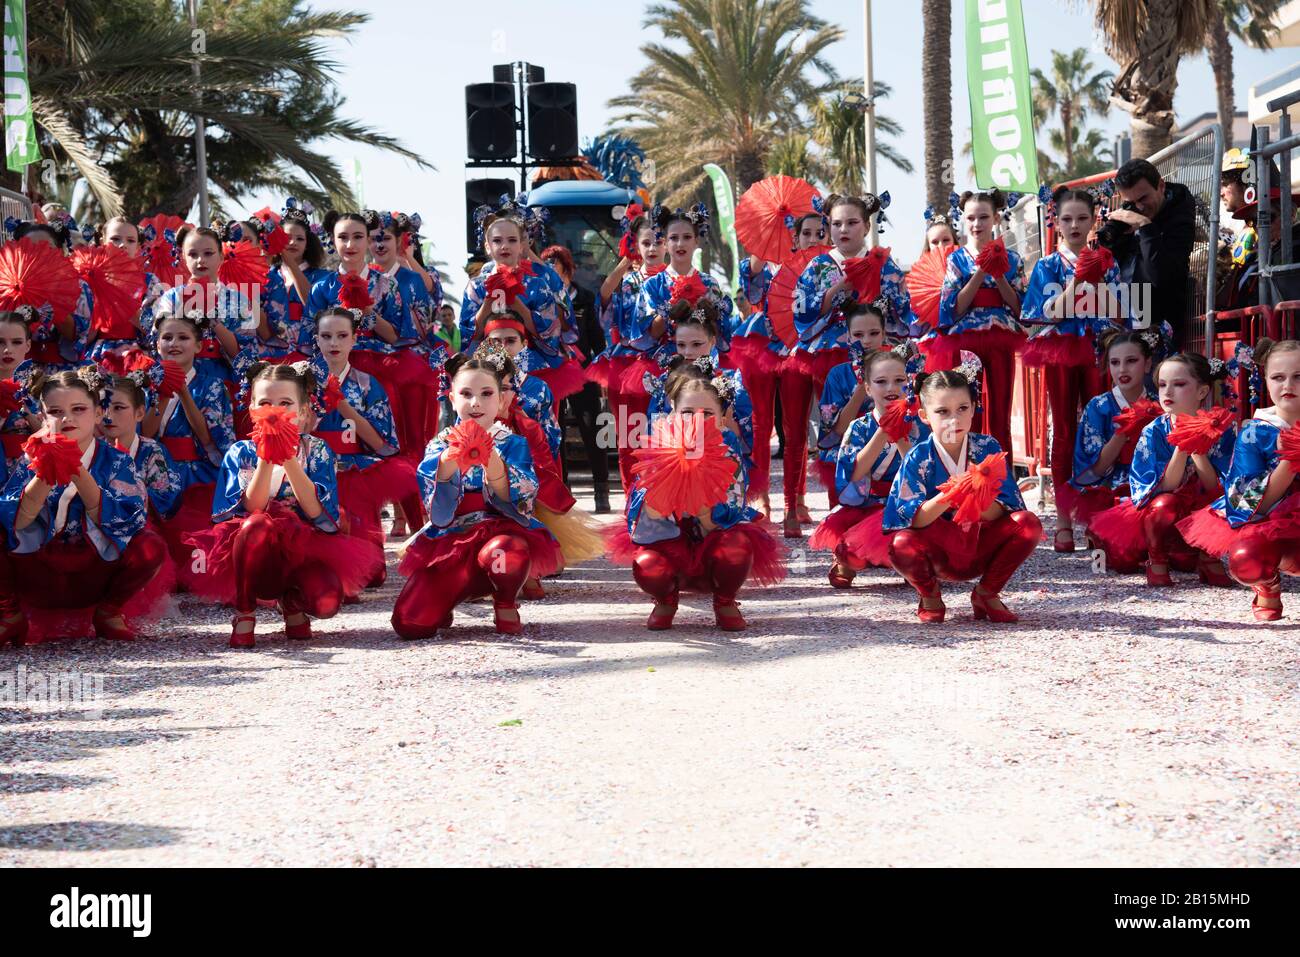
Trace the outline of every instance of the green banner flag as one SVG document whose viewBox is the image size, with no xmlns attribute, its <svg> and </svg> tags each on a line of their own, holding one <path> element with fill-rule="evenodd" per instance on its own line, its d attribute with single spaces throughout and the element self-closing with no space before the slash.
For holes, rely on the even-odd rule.
<svg viewBox="0 0 1300 957">
<path fill-rule="evenodd" d="M 1034 136 L 1029 72 L 1021 0 L 966 0 L 966 53 L 973 153 L 977 184 L 982 187 L 997 187 L 1024 193 L 1035 193 L 1038 187 L 1037 155 Z"/>
<path fill-rule="evenodd" d="M 718 213 L 717 220 L 718 234 L 730 249 L 732 258 L 729 294 L 734 294 L 738 288 L 738 271 L 739 261 L 738 244 L 735 229 L 735 203 L 733 191 L 726 173 L 716 164 L 704 164 L 704 169 L 711 179 Z"/>
<path fill-rule="evenodd" d="M 18 173 L 39 158 L 28 78 L 25 0 L 4 0 L 4 118 L 7 168 Z"/>
</svg>

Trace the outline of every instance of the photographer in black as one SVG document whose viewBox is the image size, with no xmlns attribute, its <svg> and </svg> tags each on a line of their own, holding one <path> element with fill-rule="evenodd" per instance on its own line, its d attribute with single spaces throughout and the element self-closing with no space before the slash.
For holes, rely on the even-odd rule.
<svg viewBox="0 0 1300 957">
<path fill-rule="evenodd" d="M 1114 253 L 1124 282 L 1146 284 L 1145 294 L 1140 301 L 1147 305 L 1147 315 L 1133 317 L 1158 329 L 1161 322 L 1168 322 L 1174 331 L 1176 347 L 1184 342 L 1188 325 L 1188 305 L 1191 299 L 1189 264 L 1195 233 L 1196 202 L 1190 190 L 1182 184 L 1163 180 L 1156 168 L 1148 160 L 1134 159 L 1121 166 L 1116 175 L 1116 183 L 1122 202 L 1098 233 L 1098 241 Z"/>
</svg>

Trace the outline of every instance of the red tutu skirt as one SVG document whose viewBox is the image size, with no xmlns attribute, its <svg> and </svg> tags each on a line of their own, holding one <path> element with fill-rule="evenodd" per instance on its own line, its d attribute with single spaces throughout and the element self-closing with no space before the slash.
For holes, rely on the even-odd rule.
<svg viewBox="0 0 1300 957">
<path fill-rule="evenodd" d="M 399 572 L 408 578 L 425 568 L 461 566 L 473 561 L 478 552 L 494 537 L 504 534 L 520 537 L 528 544 L 531 562 L 529 576 L 535 578 L 548 577 L 565 567 L 560 545 L 546 529 L 527 529 L 510 519 L 494 516 L 459 531 L 434 538 L 421 534 L 409 546 L 399 566 Z"/>
<path fill-rule="evenodd" d="M 1069 334 L 1052 333 L 1031 337 L 1022 350 L 1022 361 L 1025 366 L 1095 367 L 1098 361 L 1092 337 Z"/>
<path fill-rule="evenodd" d="M 835 491 L 835 485 L 836 463 L 826 461 L 818 457 L 815 462 L 815 471 L 823 490 L 830 492 Z"/>
<path fill-rule="evenodd" d="M 1134 506 L 1131 499 L 1125 499 L 1118 504 L 1095 514 L 1089 527 L 1089 534 L 1105 551 L 1110 564 L 1119 571 L 1135 568 L 1147 557 L 1148 547 L 1142 521 L 1142 510 Z M 1189 510 L 1199 508 L 1209 503 L 1213 498 L 1204 493 L 1196 483 L 1188 483 L 1172 493 L 1180 499 Z"/>
<path fill-rule="evenodd" d="M 811 549 L 824 551 L 833 551 L 844 542 L 845 535 L 853 528 L 873 515 L 883 510 L 883 506 L 878 503 L 872 505 L 858 506 L 840 505 L 834 510 L 819 524 L 810 537 L 808 543 Z"/>
<path fill-rule="evenodd" d="M 869 512 L 866 518 L 847 530 L 843 537 L 842 545 L 855 568 L 870 566 L 881 568 L 891 568 L 890 547 L 895 533 L 883 531 L 884 505 L 868 506 Z"/>
<path fill-rule="evenodd" d="M 640 550 L 657 551 L 670 561 L 677 570 L 686 590 L 709 594 L 713 591 L 703 562 L 710 541 L 723 533 L 724 529 L 714 529 L 699 542 L 692 542 L 684 535 L 664 541 L 644 545 L 634 542 L 625 525 L 621 523 L 605 531 L 609 557 L 615 564 L 631 566 Z M 753 559 L 746 581 L 765 586 L 775 585 L 786 577 L 785 550 L 765 527 L 755 522 L 741 522 L 731 528 L 742 533 L 750 540 Z"/>
<path fill-rule="evenodd" d="M 743 378 L 776 375 L 784 363 L 783 357 L 769 348 L 771 340 L 764 336 L 749 335 L 732 339 L 724 364 L 740 370 Z"/>
<path fill-rule="evenodd" d="M 1022 350 L 1026 342 L 1025 334 L 998 327 L 985 330 L 964 332 L 948 336 L 954 351 L 959 354 L 963 350 L 979 353 L 991 354 L 997 352 L 1015 353 Z"/>
<path fill-rule="evenodd" d="M 216 484 L 204 483 L 190 486 L 182 495 L 179 507 L 174 515 L 160 523 L 160 531 L 168 545 L 168 549 L 177 566 L 184 568 L 189 566 L 192 560 L 193 546 L 188 543 L 188 538 L 195 533 L 208 529 L 212 524 L 212 511 Z"/>
<path fill-rule="evenodd" d="M 652 359 L 638 356 L 630 358 L 623 370 L 618 380 L 620 393 L 643 396 L 648 394 L 644 381 L 646 374 L 655 377 L 661 375 L 664 370 Z"/>
<path fill-rule="evenodd" d="M 1128 485 L 1115 489 L 1104 486 L 1091 486 L 1081 491 L 1068 483 L 1055 486 L 1056 506 L 1058 515 L 1068 515 L 1074 523 L 1091 526 L 1093 518 L 1099 513 L 1115 506 L 1117 499 L 1128 495 Z"/>
<path fill-rule="evenodd" d="M 816 382 L 823 383 L 832 368 L 849 360 L 850 356 L 847 349 L 836 347 L 813 353 L 802 351 L 792 353 L 783 360 L 782 372 L 810 377 Z"/>
<path fill-rule="evenodd" d="M 585 371 L 580 363 L 575 358 L 569 358 L 558 367 L 545 369 L 529 370 L 529 374 L 545 382 L 550 389 L 557 403 L 583 389 L 587 382 Z"/>
<path fill-rule="evenodd" d="M 279 502 L 272 502 L 267 510 L 273 521 L 277 537 L 276 542 L 288 578 L 295 569 L 310 561 L 320 561 L 332 569 L 340 579 L 344 595 L 358 595 L 370 581 L 376 562 L 376 546 L 363 538 L 345 534 L 324 532 L 307 523 L 289 507 Z M 200 550 L 205 557 L 205 568 L 197 573 L 191 565 L 180 566 L 181 580 L 191 592 L 201 597 L 224 604 L 234 604 L 236 581 L 233 548 L 236 536 L 243 524 L 242 519 L 230 519 L 188 537 L 190 548 Z"/>
<path fill-rule="evenodd" d="M 420 494 L 416 465 L 409 459 L 395 454 L 365 469 L 349 469 L 338 472 L 338 493 L 340 505 L 353 523 L 358 519 L 366 520 L 373 516 L 378 516 L 384 505 L 390 502 L 400 502 L 404 497 Z"/>
<path fill-rule="evenodd" d="M 591 362 L 584 371 L 584 377 L 586 381 L 596 384 L 607 390 L 611 388 L 611 382 L 616 382 L 616 364 L 621 357 L 610 357 L 601 355 Z"/>
<path fill-rule="evenodd" d="M 1226 556 L 1244 541 L 1287 541 L 1300 543 L 1300 494 L 1292 494 L 1280 502 L 1261 520 L 1248 523 L 1238 528 L 1232 528 L 1225 519 L 1207 506 L 1179 522 L 1176 526 L 1188 544 L 1216 557 Z"/>
</svg>

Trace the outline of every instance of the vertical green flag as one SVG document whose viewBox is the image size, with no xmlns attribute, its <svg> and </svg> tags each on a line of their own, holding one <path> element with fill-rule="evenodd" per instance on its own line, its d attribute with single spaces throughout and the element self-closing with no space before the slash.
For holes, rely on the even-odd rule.
<svg viewBox="0 0 1300 957">
<path fill-rule="evenodd" d="M 733 192 L 727 175 L 718 165 L 710 163 L 704 165 L 704 169 L 711 179 L 718 213 L 717 222 L 718 234 L 729 247 L 732 257 L 732 264 L 729 294 L 734 294 L 738 287 L 738 244 L 735 229 L 735 204 Z"/>
<path fill-rule="evenodd" d="M 7 168 L 17 172 L 39 159 L 28 78 L 25 0 L 4 0 L 4 118 Z"/>
<path fill-rule="evenodd" d="M 1038 187 L 1037 155 L 1034 137 L 1029 72 L 1021 0 L 966 0 L 966 53 L 973 152 L 977 183 L 982 187 L 994 186 L 1024 193 L 1034 193 Z"/>
</svg>

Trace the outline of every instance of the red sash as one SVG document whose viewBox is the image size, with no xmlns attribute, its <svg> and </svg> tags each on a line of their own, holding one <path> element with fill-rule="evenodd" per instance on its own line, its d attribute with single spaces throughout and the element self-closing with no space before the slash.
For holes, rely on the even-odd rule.
<svg viewBox="0 0 1300 957">
<path fill-rule="evenodd" d="M 985 287 L 981 287 L 976 292 L 972 302 L 971 308 L 990 308 L 1005 307 L 1005 303 L 999 290 Z"/>
<path fill-rule="evenodd" d="M 29 357 L 34 363 L 45 365 L 50 364 L 58 365 L 67 362 L 58 349 L 57 340 L 48 340 L 33 344 Z"/>
<path fill-rule="evenodd" d="M 888 496 L 893 484 L 891 479 L 883 479 L 881 480 L 872 480 L 870 484 L 870 494 L 874 497 L 878 497 L 883 498 Z"/>
<path fill-rule="evenodd" d="M 323 440 L 337 454 L 360 454 L 362 450 L 360 444 L 355 440 L 348 440 L 346 431 L 314 431 L 313 435 Z"/>
<path fill-rule="evenodd" d="M 4 455 L 6 459 L 15 459 L 23 455 L 23 447 L 29 436 L 28 434 L 13 432 L 0 433 L 0 439 L 3 443 Z"/>
<path fill-rule="evenodd" d="M 163 445 L 173 461 L 183 462 L 188 461 L 201 461 L 204 457 L 198 452 L 194 439 L 188 435 L 179 437 L 159 437 L 158 441 Z"/>
<path fill-rule="evenodd" d="M 464 493 L 462 499 L 457 508 L 455 514 L 459 515 L 488 510 L 484 495 L 480 492 L 469 491 Z"/>
<path fill-rule="evenodd" d="M 290 323 L 296 327 L 301 321 L 304 304 L 290 300 L 288 310 Z"/>
</svg>

